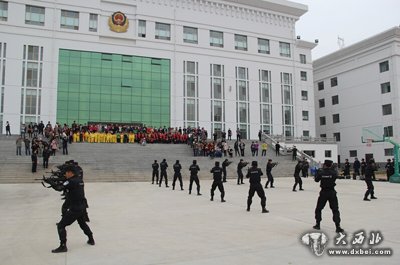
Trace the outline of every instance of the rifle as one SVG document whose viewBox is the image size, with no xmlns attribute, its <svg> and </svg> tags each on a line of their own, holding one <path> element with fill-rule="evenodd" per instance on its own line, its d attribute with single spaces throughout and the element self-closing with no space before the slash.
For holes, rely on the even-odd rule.
<svg viewBox="0 0 400 265">
<path fill-rule="evenodd" d="M 52 188 L 58 191 L 62 191 L 63 189 L 63 183 L 64 183 L 66 179 L 62 171 L 52 171 L 46 173 L 51 173 L 51 175 L 46 177 L 46 176 L 43 175 L 43 177 L 39 179 L 34 179 L 41 181 L 41 184 L 46 188 Z M 47 183 L 48 185 L 48 186 L 46 185 Z"/>
</svg>

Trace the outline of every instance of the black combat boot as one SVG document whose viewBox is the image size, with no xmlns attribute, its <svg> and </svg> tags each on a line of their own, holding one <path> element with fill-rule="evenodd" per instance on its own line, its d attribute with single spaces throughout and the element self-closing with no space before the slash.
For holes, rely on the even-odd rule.
<svg viewBox="0 0 400 265">
<path fill-rule="evenodd" d="M 265 208 L 263 208 L 262 211 L 262 213 L 269 213 L 269 211 Z"/>
<path fill-rule="evenodd" d="M 91 236 L 88 236 L 88 239 L 87 244 L 91 245 L 95 245 L 95 241 L 94 240 L 93 235 L 89 235 Z"/>
<path fill-rule="evenodd" d="M 60 246 L 57 248 L 52 250 L 51 252 L 54 253 L 60 253 L 67 252 L 68 250 L 66 244 L 67 243 L 60 243 Z"/>
<path fill-rule="evenodd" d="M 320 222 L 317 222 L 313 227 L 313 229 L 320 230 Z"/>
<path fill-rule="evenodd" d="M 214 201 L 213 196 L 211 196 L 210 201 L 213 201 L 213 199 Z"/>
<path fill-rule="evenodd" d="M 227 201 L 223 199 L 225 198 L 221 198 L 221 202 L 225 202 Z"/>
<path fill-rule="evenodd" d="M 373 196 L 371 196 L 371 199 L 379 199 L 377 197 Z"/>
<path fill-rule="evenodd" d="M 340 233 L 345 231 L 340 227 L 340 224 L 336 224 L 336 233 Z"/>
</svg>

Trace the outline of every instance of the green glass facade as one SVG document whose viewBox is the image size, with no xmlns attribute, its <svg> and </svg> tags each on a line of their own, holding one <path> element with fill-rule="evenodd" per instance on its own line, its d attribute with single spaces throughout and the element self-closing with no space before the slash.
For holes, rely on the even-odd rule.
<svg viewBox="0 0 400 265">
<path fill-rule="evenodd" d="M 148 126 L 157 127 L 170 125 L 170 60 L 126 55 L 60 49 L 59 54 L 57 102 L 57 121 L 61 124 L 71 124 L 75 121 L 82 124 L 89 122 L 142 123 Z"/>
</svg>

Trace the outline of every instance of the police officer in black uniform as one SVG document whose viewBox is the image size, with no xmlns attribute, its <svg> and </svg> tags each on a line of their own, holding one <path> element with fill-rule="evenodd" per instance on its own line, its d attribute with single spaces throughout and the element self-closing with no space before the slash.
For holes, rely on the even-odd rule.
<svg viewBox="0 0 400 265">
<path fill-rule="evenodd" d="M 363 157 L 360 164 L 361 168 L 361 176 L 365 177 L 365 171 L 367 164 L 364 159 Z"/>
<path fill-rule="evenodd" d="M 57 248 L 52 250 L 52 253 L 59 253 L 68 251 L 66 244 L 67 240 L 66 227 L 77 221 L 80 227 L 88 237 L 87 244 L 94 245 L 95 243 L 92 232 L 86 222 L 87 214 L 86 210 L 88 206 L 85 196 L 83 179 L 79 176 L 79 172 L 76 171 L 75 165 L 68 164 L 64 168 L 65 175 L 66 181 L 62 185 L 58 185 L 54 183 L 50 185 L 56 190 L 59 191 L 66 190 L 66 201 L 67 209 L 63 215 L 61 221 L 57 225 L 58 232 L 60 241 L 60 246 Z"/>
<path fill-rule="evenodd" d="M 157 160 L 154 160 L 154 163 L 152 165 L 152 170 L 153 168 L 152 175 L 152 184 L 154 184 L 154 179 L 156 176 L 156 184 L 158 184 L 159 180 L 159 163 L 158 165 Z"/>
<path fill-rule="evenodd" d="M 190 195 L 191 193 L 193 182 L 195 182 L 197 186 L 197 195 L 202 195 L 200 192 L 200 185 L 198 175 L 197 175 L 200 170 L 199 166 L 197 165 L 197 161 L 195 160 L 193 160 L 193 164 L 189 167 L 190 175 L 189 193 Z"/>
<path fill-rule="evenodd" d="M 226 177 L 227 179 L 227 175 L 226 168 L 233 162 L 228 161 L 228 159 L 225 159 L 222 164 L 223 181 L 223 182 L 227 182 Z"/>
<path fill-rule="evenodd" d="M 240 159 L 240 160 L 237 167 L 237 175 L 238 173 L 237 185 L 244 184 L 243 179 L 244 175 L 243 177 L 242 169 L 249 163 L 243 161 L 243 159 Z"/>
<path fill-rule="evenodd" d="M 295 183 L 293 187 L 293 191 L 296 192 L 296 187 L 298 183 L 301 191 L 303 190 L 302 185 L 302 180 L 300 176 L 300 172 L 302 171 L 303 166 L 302 161 L 299 160 L 295 168 L 294 176 L 295 180 Z"/>
<path fill-rule="evenodd" d="M 269 211 L 265 209 L 266 205 L 266 196 L 261 184 L 261 177 L 263 173 L 261 169 L 256 166 L 258 165 L 257 161 L 252 161 L 251 168 L 249 168 L 247 173 L 246 178 L 249 178 L 250 186 L 247 203 L 247 211 L 250 211 L 250 207 L 252 203 L 252 199 L 256 191 L 261 200 L 262 212 L 263 213 L 268 213 Z"/>
<path fill-rule="evenodd" d="M 274 179 L 271 172 L 273 167 L 274 167 L 278 164 L 276 163 L 272 163 L 272 159 L 269 159 L 266 166 L 267 179 L 268 179 L 265 185 L 265 188 L 268 188 L 268 184 L 271 183 L 270 187 L 273 188 L 275 188 L 273 184 L 274 183 Z"/>
<path fill-rule="evenodd" d="M 221 202 L 225 202 L 224 198 L 225 194 L 224 188 L 222 180 L 222 167 L 221 169 L 220 164 L 217 160 L 215 163 L 215 167 L 213 167 L 210 171 L 212 174 L 213 172 L 213 181 L 211 189 L 211 199 L 209 200 L 213 201 L 214 199 L 214 192 L 217 187 L 221 193 Z"/>
<path fill-rule="evenodd" d="M 185 190 L 183 188 L 183 186 L 181 171 L 182 167 L 179 161 L 180 160 L 176 160 L 176 162 L 173 166 L 174 172 L 174 177 L 172 186 L 174 191 L 175 189 L 175 184 L 177 179 L 179 180 L 180 184 L 181 190 Z"/>
<path fill-rule="evenodd" d="M 165 177 L 165 184 L 168 189 L 169 185 L 168 187 L 168 182 L 167 171 L 168 165 L 166 161 L 166 159 L 162 159 L 164 160 L 160 163 L 160 171 L 161 171 L 159 183 L 159 186 L 160 188 L 162 183 L 163 177 Z"/>
<path fill-rule="evenodd" d="M 341 222 L 337 194 L 334 188 L 336 184 L 334 183 L 338 177 L 337 171 L 332 168 L 333 161 L 329 160 L 324 160 L 323 168 L 318 170 L 315 177 L 315 182 L 321 182 L 320 186 L 321 188 L 320 194 L 316 206 L 315 213 L 316 225 L 312 228 L 320 230 L 320 223 L 322 219 L 322 215 L 321 211 L 325 206 L 327 201 L 328 201 L 333 214 L 333 220 L 336 226 L 336 233 L 343 232 L 343 230 L 340 226 L 340 220 Z"/>
<path fill-rule="evenodd" d="M 367 190 L 364 196 L 364 201 L 370 201 L 370 199 L 368 199 L 368 196 L 371 195 L 371 199 L 376 199 L 378 198 L 374 196 L 374 186 L 372 182 L 372 180 L 374 176 L 374 171 L 378 170 L 377 169 L 374 159 L 371 159 L 368 161 L 368 165 L 366 166 L 365 173 L 365 181 L 367 185 Z"/>
</svg>

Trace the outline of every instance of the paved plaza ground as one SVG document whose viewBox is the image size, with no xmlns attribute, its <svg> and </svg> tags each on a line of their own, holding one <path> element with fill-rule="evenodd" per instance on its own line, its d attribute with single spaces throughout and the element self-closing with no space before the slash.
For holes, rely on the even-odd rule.
<svg viewBox="0 0 400 265">
<path fill-rule="evenodd" d="M 338 180 L 337 188 L 343 227 L 346 232 L 349 245 L 355 232 L 364 229 L 367 235 L 372 231 L 379 231 L 383 237 L 383 241 L 373 248 L 390 248 L 394 251 L 392 257 L 328 257 L 326 249 L 323 257 L 316 257 L 309 248 L 301 243 L 300 237 L 311 229 L 314 223 L 314 210 L 319 190 L 318 184 L 314 182 L 312 178 L 304 179 L 305 192 L 291 192 L 293 178 L 278 178 L 276 182 L 276 188 L 267 190 L 267 207 L 271 213 L 261 214 L 260 199 L 255 195 L 251 212 L 246 212 L 246 201 L 248 189 L 248 183 L 239 186 L 231 179 L 225 186 L 227 203 L 220 203 L 218 190 L 214 202 L 209 201 L 209 191 L 212 180 L 201 180 L 202 196 L 188 195 L 186 178 L 184 191 L 152 185 L 147 182 L 86 183 L 86 193 L 89 203 L 90 226 L 95 234 L 96 246 L 86 245 L 86 238 L 76 223 L 68 227 L 68 253 L 53 254 L 49 251 L 59 245 L 55 223 L 60 220 L 61 195 L 51 189 L 45 189 L 39 184 L 0 184 L 0 190 L 0 263 L 4 265 L 29 265 L 94 264 L 98 265 L 191 264 L 195 265 L 216 264 L 318 264 L 399 264 L 400 256 L 400 185 L 383 182 L 375 182 L 377 200 L 369 202 L 362 201 L 365 185 L 364 181 L 346 180 Z M 327 204 L 323 212 L 322 230 L 329 238 L 328 248 L 334 248 L 334 225 L 332 221 L 332 214 Z M 363 248 L 368 248 L 367 242 L 364 242 Z"/>
</svg>

